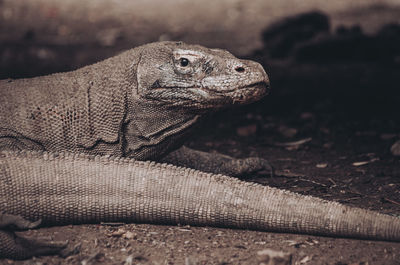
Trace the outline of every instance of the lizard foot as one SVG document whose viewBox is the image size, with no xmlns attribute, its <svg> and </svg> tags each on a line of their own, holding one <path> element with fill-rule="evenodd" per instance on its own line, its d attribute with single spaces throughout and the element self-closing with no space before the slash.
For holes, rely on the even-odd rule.
<svg viewBox="0 0 400 265">
<path fill-rule="evenodd" d="M 162 159 L 162 162 L 165 162 L 181 166 L 192 168 L 211 173 L 229 175 L 227 176 L 242 177 L 254 173 L 269 174 L 273 177 L 273 168 L 267 159 L 252 157 L 241 159 L 234 158 L 229 156 L 217 153 L 211 153 L 195 150 L 182 146 L 181 148 L 171 153 Z"/>
<path fill-rule="evenodd" d="M 12 230 L 24 230 L 34 228 L 40 224 L 40 220 L 35 222 L 31 222 L 20 216 L 5 214 L 0 214 L 0 235 L 0 242 L 2 243 L 0 247 L 0 258 L 19 259 L 26 259 L 33 256 L 50 255 L 58 254 L 64 256 L 71 251 L 67 251 L 67 246 L 68 242 L 52 241 L 48 241 L 36 239 L 29 239 L 15 234 Z"/>
<path fill-rule="evenodd" d="M 237 177 L 241 176 L 242 177 L 247 175 L 256 173 L 263 174 L 268 174 L 272 177 L 274 174 L 274 169 L 268 160 L 262 158 L 256 157 L 248 157 L 250 158 L 238 159 L 233 159 L 226 161 L 219 166 L 218 173 L 219 173 Z"/>
<path fill-rule="evenodd" d="M 0 228 L 5 228 L 9 227 L 14 229 L 12 230 L 15 230 L 15 228 L 19 230 L 26 230 L 30 229 L 35 228 L 40 225 L 41 221 L 41 220 L 36 221 L 32 222 L 23 218 L 22 216 L 0 213 Z"/>
</svg>

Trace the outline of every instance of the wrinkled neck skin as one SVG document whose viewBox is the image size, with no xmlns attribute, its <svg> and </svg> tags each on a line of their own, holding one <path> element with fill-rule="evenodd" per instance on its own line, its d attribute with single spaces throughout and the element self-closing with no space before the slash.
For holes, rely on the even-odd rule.
<svg viewBox="0 0 400 265">
<path fill-rule="evenodd" d="M 153 160 L 158 159 L 181 146 L 191 130 L 200 118 L 200 115 L 188 112 L 181 109 L 162 106 L 145 101 L 137 100 L 129 109 L 127 118 L 122 129 L 123 135 L 124 156 L 131 157 L 141 160 L 145 160 L 149 159 Z"/>
<path fill-rule="evenodd" d="M 156 160 L 161 158 L 170 152 L 180 147 L 187 138 L 191 130 L 203 114 L 208 111 L 183 108 L 180 106 L 173 106 L 161 102 L 157 100 L 151 100 L 140 94 L 138 90 L 138 83 L 136 77 L 129 77 L 130 83 L 130 89 L 128 89 L 126 106 L 127 110 L 126 116 L 122 128 L 122 148 L 123 156 L 130 157 L 141 160 Z M 130 73 L 137 73 L 137 64 L 133 64 Z"/>
</svg>

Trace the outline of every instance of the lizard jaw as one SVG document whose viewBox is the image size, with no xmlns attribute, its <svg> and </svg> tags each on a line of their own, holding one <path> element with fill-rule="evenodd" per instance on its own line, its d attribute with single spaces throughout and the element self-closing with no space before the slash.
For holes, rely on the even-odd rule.
<svg viewBox="0 0 400 265">
<path fill-rule="evenodd" d="M 248 104 L 259 100 L 268 94 L 270 90 L 270 86 L 269 83 L 263 82 L 257 82 L 244 87 L 227 92 L 224 92 L 224 95 L 229 97 L 232 99 L 232 103 L 236 105 L 237 104 Z"/>
<path fill-rule="evenodd" d="M 149 93 L 147 93 L 146 98 L 154 100 L 162 104 L 173 106 L 178 106 L 201 110 L 210 109 L 217 109 L 227 107 L 233 105 L 238 105 L 249 104 L 262 98 L 268 94 L 270 89 L 269 82 L 264 81 L 260 81 L 238 88 L 223 91 L 211 89 L 204 87 L 173 88 L 158 87 Z M 181 94 L 179 100 L 175 98 L 177 94 Z M 175 95 L 175 97 L 171 97 L 171 93 Z M 186 91 L 182 93 L 182 88 Z"/>
<path fill-rule="evenodd" d="M 208 98 L 213 98 L 213 100 L 208 102 L 214 104 L 214 108 L 222 107 L 232 105 L 238 105 L 249 104 L 259 100 L 270 93 L 270 86 L 269 82 L 264 81 L 260 81 L 238 88 L 222 91 L 211 89 L 205 88 L 201 89 L 197 88 L 197 93 L 201 92 L 202 93 L 207 94 Z"/>
</svg>

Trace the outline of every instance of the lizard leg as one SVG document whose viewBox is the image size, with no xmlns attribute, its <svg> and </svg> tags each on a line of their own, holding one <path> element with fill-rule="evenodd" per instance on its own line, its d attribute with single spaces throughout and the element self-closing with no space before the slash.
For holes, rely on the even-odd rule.
<svg viewBox="0 0 400 265">
<path fill-rule="evenodd" d="M 207 172 L 232 176 L 245 176 L 245 175 L 262 171 L 268 171 L 273 176 L 273 168 L 267 160 L 256 157 L 251 157 L 242 159 L 238 159 L 225 155 L 217 153 L 211 153 L 195 150 L 182 146 L 181 148 L 169 154 L 160 161 L 173 164 L 175 165 L 192 168 Z"/>
<path fill-rule="evenodd" d="M 20 216 L 6 214 L 0 213 L 0 236 L 0 258 L 21 259 L 26 259 L 33 256 L 48 255 L 59 254 L 63 255 L 63 250 L 65 250 L 68 242 L 58 242 L 38 240 L 25 238 L 17 235 L 12 231 L 7 231 L 4 229 L 11 230 L 15 229 L 24 230 L 34 228 L 40 224 L 40 220 L 35 222 L 31 222 Z"/>
</svg>

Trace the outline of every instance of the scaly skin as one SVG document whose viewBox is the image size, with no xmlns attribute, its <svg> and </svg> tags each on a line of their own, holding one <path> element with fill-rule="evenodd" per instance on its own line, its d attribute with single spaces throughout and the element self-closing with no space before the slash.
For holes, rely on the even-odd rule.
<svg viewBox="0 0 400 265">
<path fill-rule="evenodd" d="M 170 165 L 146 161 L 137 161 L 127 158 L 113 158 L 75 154 L 27 153 L 3 152 L 0 155 L 0 168 L 5 174 L 0 182 L 0 203 L 2 210 L 10 214 L 19 215 L 31 220 L 41 219 L 45 225 L 118 221 L 165 224 L 202 225 L 271 231 L 288 232 L 382 240 L 400 241 L 400 222 L 398 218 L 366 210 L 345 206 L 337 203 L 243 181 L 233 178 Z M 2 246 L 7 248 L 7 243 L 3 241 Z"/>
<path fill-rule="evenodd" d="M 70 72 L 29 79 L 0 81 L 0 171 L 0 228 L 9 229 L 16 225 L 19 229 L 29 229 L 39 224 L 34 221 L 41 219 L 43 224 L 76 223 L 110 221 L 138 221 L 171 224 L 213 225 L 264 230 L 400 241 L 400 221 L 396 218 L 271 188 L 243 182 L 226 176 L 206 173 L 191 169 L 135 160 L 158 160 L 215 173 L 237 175 L 270 168 L 268 162 L 260 158 L 237 159 L 222 155 L 194 151 L 181 146 L 191 129 L 205 113 L 229 106 L 250 103 L 259 99 L 267 93 L 269 85 L 268 77 L 262 67 L 255 62 L 238 59 L 226 51 L 172 42 L 162 42 L 141 46 L 99 63 Z M 0 231 L 0 256 L 23 259 L 33 255 L 50 254 L 63 250 L 65 246 L 62 242 L 50 243 L 23 239 L 10 232 Z"/>
</svg>

